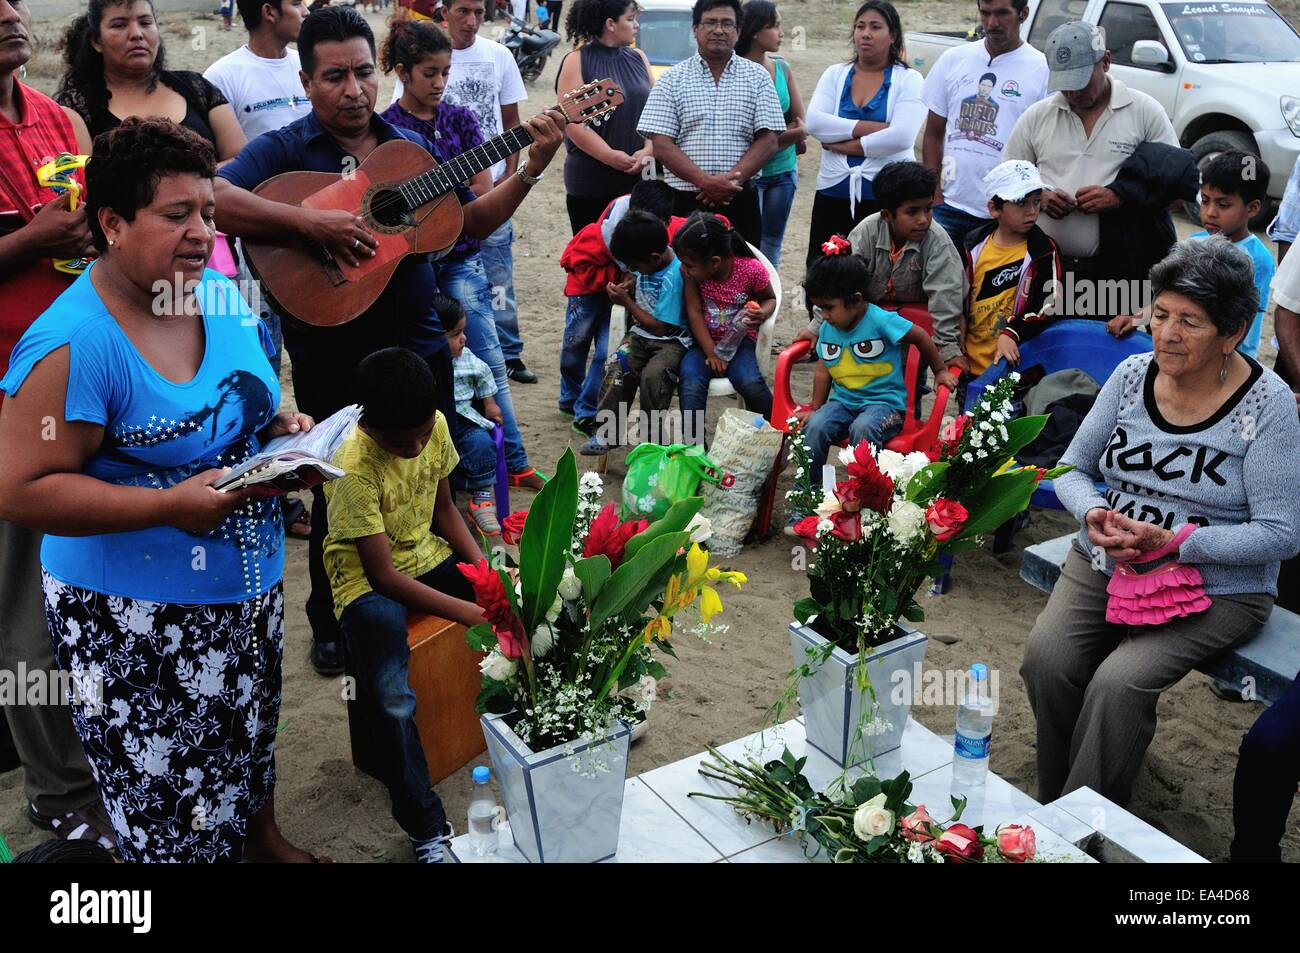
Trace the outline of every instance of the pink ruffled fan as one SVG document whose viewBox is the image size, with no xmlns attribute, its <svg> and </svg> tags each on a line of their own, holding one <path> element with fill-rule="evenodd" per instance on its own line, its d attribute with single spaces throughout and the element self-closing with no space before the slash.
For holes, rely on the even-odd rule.
<svg viewBox="0 0 1300 953">
<path fill-rule="evenodd" d="M 1138 573 L 1130 563 L 1118 563 L 1107 587 L 1108 597 L 1106 620 L 1111 623 L 1125 625 L 1157 625 L 1178 617 L 1186 616 L 1206 610 L 1213 604 L 1203 589 L 1203 577 L 1195 567 L 1172 561 L 1148 573 Z M 1133 563 L 1150 562 L 1176 550 L 1195 528 L 1195 524 L 1185 524 L 1167 544 L 1137 559 Z"/>
</svg>

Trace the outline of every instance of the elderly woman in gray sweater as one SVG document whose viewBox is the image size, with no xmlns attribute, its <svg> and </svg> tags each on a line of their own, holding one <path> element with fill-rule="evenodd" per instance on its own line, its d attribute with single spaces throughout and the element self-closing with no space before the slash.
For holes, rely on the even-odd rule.
<svg viewBox="0 0 1300 953">
<path fill-rule="evenodd" d="M 1029 637 L 1021 670 L 1036 719 L 1039 799 L 1045 803 L 1085 785 L 1119 804 L 1126 804 L 1145 752 L 1155 733 L 1158 695 L 1212 655 L 1249 639 L 1267 620 L 1275 598 L 1279 564 L 1300 549 L 1300 424 L 1295 397 L 1279 376 L 1236 350 L 1258 307 L 1250 258 L 1222 238 L 1180 243 L 1151 272 L 1153 353 L 1127 358 L 1109 378 L 1061 462 L 1077 468 L 1055 483 L 1060 499 L 1082 525 L 1050 598 Z M 1200 571 L 1209 606 L 1153 626 L 1107 622 L 1108 584 L 1117 561 L 1147 571 L 1164 563 L 1141 559 L 1185 535 L 1188 525 L 1195 528 L 1165 557 Z"/>
</svg>

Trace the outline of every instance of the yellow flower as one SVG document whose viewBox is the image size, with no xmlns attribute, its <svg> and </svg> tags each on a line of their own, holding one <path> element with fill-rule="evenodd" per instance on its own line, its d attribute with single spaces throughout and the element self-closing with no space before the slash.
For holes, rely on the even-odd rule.
<svg viewBox="0 0 1300 953">
<path fill-rule="evenodd" d="M 723 571 L 715 567 L 708 570 L 706 577 L 709 581 L 723 581 L 731 583 L 735 588 L 739 589 L 748 581 L 746 576 L 743 572 L 735 571 Z"/>
<path fill-rule="evenodd" d="M 659 615 L 647 623 L 644 632 L 644 640 L 648 645 L 654 638 L 662 641 L 667 640 L 671 632 L 672 625 L 669 616 Z"/>
<path fill-rule="evenodd" d="M 723 611 L 723 604 L 716 590 L 708 586 L 702 587 L 700 607 L 700 618 L 706 625 L 710 622 L 713 616 Z"/>
<path fill-rule="evenodd" d="M 702 579 L 708 570 L 708 553 L 697 544 L 693 542 L 687 554 L 687 574 L 686 587 L 692 587 Z"/>
</svg>

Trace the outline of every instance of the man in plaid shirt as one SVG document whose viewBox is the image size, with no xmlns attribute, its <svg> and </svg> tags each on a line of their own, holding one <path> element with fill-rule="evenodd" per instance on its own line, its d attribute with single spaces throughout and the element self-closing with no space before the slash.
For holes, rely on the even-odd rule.
<svg viewBox="0 0 1300 953">
<path fill-rule="evenodd" d="M 691 14 L 698 53 L 671 68 L 654 84 L 638 123 L 638 133 L 654 141 L 654 155 L 666 166 L 666 181 L 675 190 L 674 215 L 687 216 L 697 209 L 724 213 L 750 244 L 758 246 L 761 236 L 759 200 L 752 180 L 777 148 L 777 136 L 787 128 L 772 79 L 763 67 L 734 53 L 741 8 L 739 0 L 697 0 Z"/>
</svg>

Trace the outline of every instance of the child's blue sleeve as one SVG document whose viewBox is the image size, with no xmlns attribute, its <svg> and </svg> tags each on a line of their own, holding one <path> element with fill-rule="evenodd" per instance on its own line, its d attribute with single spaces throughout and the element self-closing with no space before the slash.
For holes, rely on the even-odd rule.
<svg viewBox="0 0 1300 953">
<path fill-rule="evenodd" d="M 881 334 L 892 344 L 897 344 L 902 341 L 914 326 L 912 322 L 896 312 L 871 305 L 876 311 Z"/>
<path fill-rule="evenodd" d="M 673 269 L 665 279 L 653 312 L 653 317 L 663 323 L 683 327 L 685 323 L 683 319 L 684 305 L 684 283 L 680 269 Z"/>
</svg>

